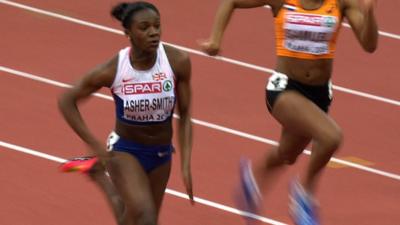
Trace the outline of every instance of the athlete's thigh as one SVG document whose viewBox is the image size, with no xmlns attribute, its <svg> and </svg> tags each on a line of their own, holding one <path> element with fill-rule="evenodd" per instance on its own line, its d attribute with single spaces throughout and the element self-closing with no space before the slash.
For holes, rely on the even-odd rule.
<svg viewBox="0 0 400 225">
<path fill-rule="evenodd" d="M 144 170 L 138 161 L 133 156 L 128 153 L 122 152 L 113 152 L 113 156 L 108 165 L 107 169 L 114 184 L 123 201 L 131 213 L 141 213 L 144 211 L 151 212 L 156 210 L 155 208 L 149 180 Z"/>
<path fill-rule="evenodd" d="M 153 196 L 155 204 L 157 210 L 157 214 L 159 214 L 160 209 L 165 191 L 169 179 L 171 168 L 171 161 L 169 161 L 158 167 L 149 173 L 149 179 Z"/>
<path fill-rule="evenodd" d="M 286 91 L 281 94 L 276 101 L 274 107 L 272 111 L 273 116 L 279 121 L 284 128 L 294 134 L 301 136 L 315 138 L 326 136 L 328 136 L 333 132 L 341 131 L 340 129 L 334 121 L 323 111 L 317 106 L 309 100 L 297 92 L 295 91 Z"/>
</svg>

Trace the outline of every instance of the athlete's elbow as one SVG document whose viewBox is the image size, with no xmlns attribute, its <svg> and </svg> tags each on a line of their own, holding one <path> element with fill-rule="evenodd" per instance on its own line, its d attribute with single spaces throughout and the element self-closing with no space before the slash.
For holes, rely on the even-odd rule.
<svg viewBox="0 0 400 225">
<path fill-rule="evenodd" d="M 58 97 L 57 101 L 58 105 L 58 109 L 63 113 L 69 108 L 70 108 L 70 106 L 72 102 L 70 96 L 69 97 L 68 93 L 64 93 Z"/>
<path fill-rule="evenodd" d="M 378 46 L 378 36 L 374 37 L 372 37 L 364 41 L 363 40 L 363 45 L 362 45 L 364 50 L 369 53 L 371 53 L 375 52 Z"/>
<path fill-rule="evenodd" d="M 225 7 L 229 8 L 231 10 L 237 7 L 237 4 L 235 0 L 225 0 L 223 3 Z"/>
<path fill-rule="evenodd" d="M 66 106 L 66 101 L 67 103 L 66 98 L 64 93 L 63 95 L 59 96 L 57 100 L 58 106 L 59 111 L 63 113 L 64 113 L 67 107 Z"/>
<path fill-rule="evenodd" d="M 375 52 L 377 48 L 377 44 L 372 44 L 364 46 L 364 50 L 369 53 L 373 53 Z"/>
</svg>

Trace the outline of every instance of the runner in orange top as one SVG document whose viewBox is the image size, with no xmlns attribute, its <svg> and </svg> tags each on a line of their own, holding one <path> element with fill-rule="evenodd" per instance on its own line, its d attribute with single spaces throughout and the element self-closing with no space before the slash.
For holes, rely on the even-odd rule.
<svg viewBox="0 0 400 225">
<path fill-rule="evenodd" d="M 291 205 L 291 214 L 296 224 L 319 224 L 314 197 L 317 181 L 323 169 L 341 144 L 343 136 L 340 128 L 327 113 L 332 99 L 332 92 L 330 83 L 336 40 L 343 18 L 347 18 L 361 46 L 368 52 L 374 52 L 377 46 L 378 38 L 378 31 L 374 13 L 376 0 L 226 0 L 221 3 L 217 13 L 211 36 L 205 41 L 200 44 L 203 51 L 210 55 L 215 55 L 219 53 L 223 33 L 235 8 L 253 8 L 269 5 L 275 18 L 277 64 L 275 68 L 276 72 L 270 77 L 266 89 L 266 103 L 272 115 L 282 126 L 282 131 L 279 146 L 272 149 L 262 165 L 255 168 L 255 180 L 249 160 L 241 160 L 241 178 L 245 202 L 249 210 L 257 211 L 260 201 L 260 194 L 258 190 L 257 181 L 260 186 L 260 190 L 270 189 L 274 176 L 287 165 L 292 165 L 308 144 L 313 140 L 312 153 L 308 168 L 298 181 L 292 182 L 290 193 Z"/>
</svg>

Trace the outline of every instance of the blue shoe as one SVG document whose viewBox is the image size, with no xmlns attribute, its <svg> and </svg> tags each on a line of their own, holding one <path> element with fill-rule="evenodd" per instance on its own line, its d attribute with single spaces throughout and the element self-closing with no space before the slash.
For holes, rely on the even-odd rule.
<svg viewBox="0 0 400 225">
<path fill-rule="evenodd" d="M 298 181 L 295 180 L 291 183 L 289 196 L 290 200 L 290 205 L 289 207 L 290 213 L 296 225 L 318 225 L 320 224 L 317 217 L 317 206 L 316 202 L 311 195 L 306 192 Z"/>
<path fill-rule="evenodd" d="M 243 158 L 240 161 L 239 169 L 240 175 L 240 189 L 242 189 L 238 192 L 242 195 L 242 201 L 241 206 L 247 211 L 255 214 L 258 212 L 261 205 L 262 199 L 259 189 L 254 177 L 252 170 L 251 161 L 247 159 Z"/>
</svg>

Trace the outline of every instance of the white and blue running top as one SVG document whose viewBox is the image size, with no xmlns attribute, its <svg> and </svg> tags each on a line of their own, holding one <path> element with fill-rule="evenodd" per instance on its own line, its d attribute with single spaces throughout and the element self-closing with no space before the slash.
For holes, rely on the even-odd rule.
<svg viewBox="0 0 400 225">
<path fill-rule="evenodd" d="M 164 122 L 171 119 L 175 105 L 175 77 L 162 44 L 160 44 L 157 51 L 157 58 L 153 67 L 147 70 L 137 70 L 130 64 L 130 58 L 131 48 L 129 47 L 120 50 L 118 60 L 118 66 L 115 78 L 111 87 L 111 91 L 116 105 L 116 112 L 117 118 L 121 121 L 132 124 L 147 124 Z"/>
</svg>

